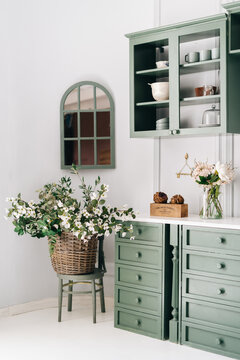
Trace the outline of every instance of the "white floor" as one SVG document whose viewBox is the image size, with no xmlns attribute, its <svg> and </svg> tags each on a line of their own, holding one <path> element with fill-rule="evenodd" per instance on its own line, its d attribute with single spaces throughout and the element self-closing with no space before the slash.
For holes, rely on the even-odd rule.
<svg viewBox="0 0 240 360">
<path fill-rule="evenodd" d="M 56 299 L 52 299 L 50 303 L 50 307 L 38 310 L 34 310 L 34 304 L 27 304 L 21 307 L 15 308 L 15 311 L 2 312 L 0 319 L 0 359 L 3 360 L 63 360 L 77 359 L 90 360 L 94 359 L 99 360 L 189 360 L 223 360 L 228 358 L 205 352 L 183 346 L 173 344 L 167 341 L 162 341 L 114 328 L 113 323 L 113 298 L 106 298 L 106 306 L 107 312 L 101 315 L 98 305 L 97 320 L 97 324 L 92 324 L 91 298 L 88 296 L 81 296 L 81 298 L 75 298 L 72 313 L 67 312 L 66 307 L 63 307 L 62 320 L 61 324 L 57 322 L 57 316 Z M 17 309 L 21 309 L 22 313 L 18 313 Z M 38 308 L 42 307 L 38 303 Z"/>
</svg>

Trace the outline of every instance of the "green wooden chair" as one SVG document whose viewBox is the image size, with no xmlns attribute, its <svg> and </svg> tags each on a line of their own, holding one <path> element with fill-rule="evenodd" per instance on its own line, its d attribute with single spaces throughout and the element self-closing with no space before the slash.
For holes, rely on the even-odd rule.
<svg viewBox="0 0 240 360">
<path fill-rule="evenodd" d="M 97 238 L 99 239 L 98 258 L 98 266 L 93 273 L 89 274 L 81 275 L 69 275 L 57 274 L 58 278 L 58 322 L 61 322 L 62 308 L 62 299 L 63 293 L 68 293 L 68 311 L 72 311 L 72 295 L 77 294 L 83 294 L 92 293 L 93 319 L 93 323 L 96 323 L 96 293 L 100 291 L 100 296 L 101 312 L 105 312 L 104 287 L 103 283 L 103 279 L 106 269 L 104 257 L 103 244 L 104 236 Z M 77 284 L 91 284 L 91 291 L 73 291 L 73 286 Z M 68 281 L 65 283 L 63 282 Z M 95 281 L 98 280 L 98 282 Z"/>
</svg>

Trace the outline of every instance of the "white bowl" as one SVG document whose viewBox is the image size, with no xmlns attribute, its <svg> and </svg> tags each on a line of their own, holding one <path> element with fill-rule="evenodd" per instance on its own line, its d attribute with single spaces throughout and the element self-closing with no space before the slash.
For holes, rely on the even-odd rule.
<svg viewBox="0 0 240 360">
<path fill-rule="evenodd" d="M 168 100 L 169 98 L 169 82 L 156 82 L 148 85 L 152 86 L 151 87 L 152 89 L 152 95 L 155 100 L 158 101 Z"/>
<path fill-rule="evenodd" d="M 167 61 L 160 61 L 156 62 L 157 69 L 158 68 L 167 68 L 169 66 L 169 62 Z"/>
</svg>

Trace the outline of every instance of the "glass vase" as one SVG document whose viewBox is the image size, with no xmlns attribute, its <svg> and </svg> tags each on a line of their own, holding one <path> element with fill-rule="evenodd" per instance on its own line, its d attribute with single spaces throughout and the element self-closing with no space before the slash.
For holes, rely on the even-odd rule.
<svg viewBox="0 0 240 360">
<path fill-rule="evenodd" d="M 202 203 L 202 208 L 200 212 L 200 217 L 204 219 L 221 219 L 223 216 L 223 211 L 221 203 L 220 194 L 220 188 L 219 184 L 214 186 L 209 187 L 211 188 L 204 188 L 203 190 Z"/>
</svg>

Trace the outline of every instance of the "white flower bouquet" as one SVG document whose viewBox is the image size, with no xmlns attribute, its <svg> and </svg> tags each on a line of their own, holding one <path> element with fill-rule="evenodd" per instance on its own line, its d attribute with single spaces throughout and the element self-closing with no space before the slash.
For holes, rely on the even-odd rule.
<svg viewBox="0 0 240 360">
<path fill-rule="evenodd" d="M 20 194 L 15 198 L 6 198 L 12 205 L 7 211 L 7 216 L 12 219 L 13 224 L 15 227 L 14 231 L 21 235 L 27 233 L 34 237 L 41 238 L 46 236 L 49 238 L 50 254 L 52 254 L 56 241 L 56 237 L 61 235 L 62 232 L 71 232 L 79 239 L 86 241 L 90 240 L 94 236 L 108 236 L 113 232 L 122 232 L 122 236 L 126 235 L 126 232 L 133 232 L 133 226 L 126 225 L 126 221 L 132 220 L 136 217 L 132 208 L 125 206 L 121 209 L 105 205 L 105 199 L 109 190 L 108 185 L 100 184 L 100 176 L 95 181 L 95 186 L 87 186 L 82 177 L 80 186 L 83 196 L 82 203 L 72 197 L 73 191 L 71 184 L 71 178 L 62 177 L 59 183 L 53 183 L 47 184 L 39 192 L 39 200 L 38 204 L 32 201 L 27 202 L 22 199 Z M 72 169 L 74 173 L 78 175 L 77 169 L 74 165 Z"/>
</svg>

